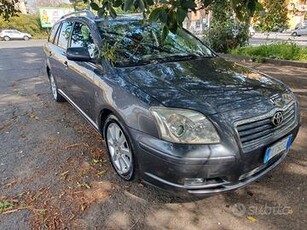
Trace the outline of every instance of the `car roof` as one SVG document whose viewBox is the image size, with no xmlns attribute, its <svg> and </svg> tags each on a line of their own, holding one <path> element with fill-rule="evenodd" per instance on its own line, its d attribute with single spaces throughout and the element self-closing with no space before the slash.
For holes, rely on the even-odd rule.
<svg viewBox="0 0 307 230">
<path fill-rule="evenodd" d="M 127 22 L 125 21 L 138 21 L 143 20 L 143 16 L 140 14 L 118 14 L 116 18 L 112 18 L 108 19 L 108 21 L 112 22 L 113 21 L 118 22 L 123 21 Z M 106 21 L 106 19 L 102 18 L 101 18 L 94 20 L 97 22 L 102 22 Z"/>
<path fill-rule="evenodd" d="M 84 10 L 82 11 L 78 11 L 70 13 L 61 17 L 61 19 L 55 24 L 57 24 L 63 21 L 70 21 L 79 20 L 97 23 L 104 22 L 118 22 L 137 21 L 143 20 L 143 18 L 142 14 L 137 13 L 131 14 L 118 14 L 116 18 L 108 17 L 107 18 L 103 17 L 99 17 L 93 14 L 94 13 L 88 10 Z"/>
</svg>

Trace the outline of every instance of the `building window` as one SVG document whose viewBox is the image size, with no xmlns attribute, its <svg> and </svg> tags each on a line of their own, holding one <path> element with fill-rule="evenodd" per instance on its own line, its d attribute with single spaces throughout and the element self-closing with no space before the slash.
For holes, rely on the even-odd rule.
<svg viewBox="0 0 307 230">
<path fill-rule="evenodd" d="M 197 21 L 196 21 L 195 25 L 196 29 L 200 29 L 201 27 L 201 21 L 199 20 Z"/>
</svg>

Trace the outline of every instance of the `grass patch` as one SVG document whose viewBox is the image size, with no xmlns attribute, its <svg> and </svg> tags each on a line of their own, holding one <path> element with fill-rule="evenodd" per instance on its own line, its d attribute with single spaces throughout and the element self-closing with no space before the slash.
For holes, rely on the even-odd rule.
<svg viewBox="0 0 307 230">
<path fill-rule="evenodd" d="M 0 214 L 3 212 L 8 210 L 12 208 L 13 207 L 13 203 L 9 201 L 3 201 L 1 202 L 0 203 Z"/>
<path fill-rule="evenodd" d="M 241 47 L 233 50 L 229 53 L 238 55 L 249 56 L 256 60 L 260 59 L 269 58 L 283 60 L 287 60 L 302 61 L 307 62 L 307 48 L 302 48 L 298 46 L 294 43 L 284 42 L 280 43 L 270 44 L 268 45 L 254 46 Z"/>
<path fill-rule="evenodd" d="M 31 15 L 19 14 L 16 16 L 14 16 L 9 19 L 9 21 L 5 21 L 3 17 L 0 17 L 0 30 L 3 29 L 16 29 L 22 32 L 25 32 L 30 34 L 34 38 L 47 38 L 49 33 L 50 32 L 46 29 L 41 27 L 40 22 L 39 16 L 37 15 Z"/>
</svg>

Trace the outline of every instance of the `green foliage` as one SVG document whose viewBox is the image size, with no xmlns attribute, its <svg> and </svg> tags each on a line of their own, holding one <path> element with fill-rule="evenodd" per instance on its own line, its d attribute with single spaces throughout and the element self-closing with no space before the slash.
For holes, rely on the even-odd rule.
<svg viewBox="0 0 307 230">
<path fill-rule="evenodd" d="M 7 210 L 12 208 L 13 207 L 13 203 L 9 201 L 1 201 L 0 204 L 0 213 L 1 213 Z"/>
<path fill-rule="evenodd" d="M 89 8 L 89 6 L 87 2 L 88 1 L 80 0 L 69 0 L 69 1 L 73 6 L 75 10 L 84 10 Z"/>
<path fill-rule="evenodd" d="M 232 50 L 231 53 L 234 54 L 248 56 L 252 57 L 256 59 L 266 58 L 270 58 L 284 60 L 290 60 L 307 61 L 307 48 L 301 48 L 294 43 L 284 42 L 280 43 L 278 43 L 267 45 L 255 46 L 243 47 L 236 49 Z"/>
<path fill-rule="evenodd" d="M 168 31 L 176 32 L 178 27 L 182 27 L 182 23 L 190 11 L 196 11 L 204 8 L 215 2 L 221 2 L 223 1 L 207 0 L 201 0 L 196 2 L 195 0 L 92 0 L 90 5 L 93 10 L 97 11 L 99 16 L 108 15 L 114 18 L 117 16 L 117 12 L 116 8 L 120 8 L 125 11 L 134 11 L 143 13 L 145 19 L 151 18 L 151 20 L 158 21 L 164 24 L 163 34 L 165 35 Z M 241 21 L 248 21 L 250 17 L 260 5 L 257 0 L 226 0 L 230 2 L 233 10 L 236 14 L 238 19 Z M 6 20 L 15 15 L 17 11 L 14 4 L 19 0 L 1 0 L 0 5 L 0 16 L 3 16 Z M 70 0 L 76 10 L 87 9 L 89 0 Z"/>
<path fill-rule="evenodd" d="M 38 15 L 29 15 L 19 14 L 19 15 L 11 17 L 7 22 L 4 18 L 0 17 L 0 28 L 5 29 L 16 29 L 22 32 L 26 32 L 32 35 L 33 37 L 38 38 L 46 38 L 48 35 L 48 31 L 42 28 L 41 27 Z"/>
<path fill-rule="evenodd" d="M 287 13 L 288 13 L 286 0 L 267 0 L 263 2 L 264 11 L 258 12 L 255 15 L 254 22 L 255 20 L 258 25 L 258 26 L 261 30 L 262 31 L 280 31 L 288 28 L 288 20 Z"/>
<path fill-rule="evenodd" d="M 126 0 L 100 0 L 97 2 L 91 2 L 91 8 L 96 11 L 97 11 L 99 16 L 104 16 L 109 15 L 114 18 L 117 16 L 117 12 L 115 8 L 120 8 L 125 11 L 133 11 L 143 13 L 144 17 L 150 21 L 154 21 L 161 22 L 164 26 L 163 33 L 163 37 L 170 31 L 176 33 L 177 29 L 181 27 L 184 20 L 187 16 L 190 11 L 194 12 L 200 9 L 205 8 L 211 4 L 223 2 L 224 1 L 204 0 L 197 1 L 193 0 Z M 239 21 L 249 21 L 250 16 L 252 16 L 255 11 L 260 5 L 257 0 L 227 0 L 231 8 L 236 14 Z M 83 0 L 87 2 L 89 0 Z"/>
<path fill-rule="evenodd" d="M 15 15 L 19 12 L 18 11 L 15 7 L 15 4 L 19 1 L 17 0 L 9 0 L 11 1 L 5 0 L 1 0 L 0 3 L 0 16 L 3 16 L 4 19 L 7 20 L 11 17 Z"/>
<path fill-rule="evenodd" d="M 249 17 L 246 13 L 241 15 L 244 19 L 243 21 L 238 21 L 236 17 L 234 17 L 233 10 L 233 1 L 216 1 L 211 4 L 210 8 L 213 12 L 212 27 L 204 34 L 203 41 L 206 43 L 214 50 L 218 52 L 227 52 L 228 50 L 236 48 L 236 47 L 245 45 L 249 38 L 249 29 L 248 31 L 249 23 Z"/>
</svg>

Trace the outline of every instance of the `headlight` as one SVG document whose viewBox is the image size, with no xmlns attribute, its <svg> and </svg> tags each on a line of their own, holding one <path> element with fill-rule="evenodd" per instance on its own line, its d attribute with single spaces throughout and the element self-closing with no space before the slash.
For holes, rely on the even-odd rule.
<svg viewBox="0 0 307 230">
<path fill-rule="evenodd" d="M 201 144 L 214 144 L 220 142 L 220 138 L 215 128 L 211 122 L 202 114 L 198 112 L 190 110 L 161 107 L 151 107 L 150 109 L 154 116 L 157 122 L 159 129 L 161 138 L 167 141 L 178 143 Z"/>
</svg>

